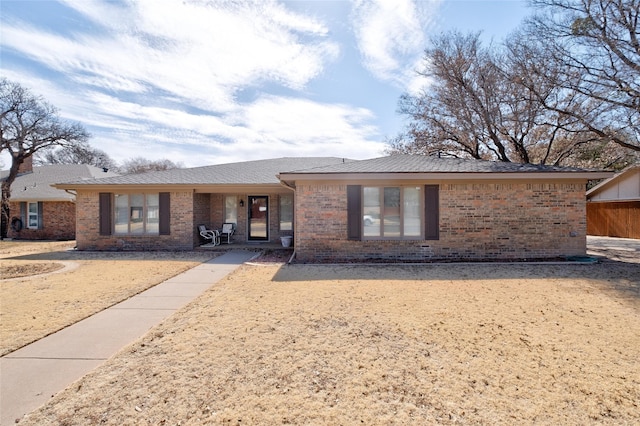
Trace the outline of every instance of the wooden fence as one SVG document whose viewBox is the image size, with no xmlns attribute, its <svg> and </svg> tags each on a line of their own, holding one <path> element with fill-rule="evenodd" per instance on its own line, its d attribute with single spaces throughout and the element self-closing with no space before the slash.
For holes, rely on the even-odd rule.
<svg viewBox="0 0 640 426">
<path fill-rule="evenodd" d="M 591 202 L 587 203 L 587 234 L 592 235 L 640 239 L 640 201 L 627 201 L 625 202 Z"/>
</svg>

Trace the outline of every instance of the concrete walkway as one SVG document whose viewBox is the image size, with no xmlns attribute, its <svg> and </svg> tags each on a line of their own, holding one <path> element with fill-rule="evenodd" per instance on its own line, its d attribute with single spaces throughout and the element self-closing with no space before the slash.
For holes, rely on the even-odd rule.
<svg viewBox="0 0 640 426">
<path fill-rule="evenodd" d="M 16 420 L 48 401 L 51 397 L 101 364 L 125 346 L 140 338 L 150 329 L 201 294 L 210 287 L 257 253 L 235 249 L 159 284 L 139 294 L 51 335 L 4 356 L 0 360 L 0 426 L 14 425 Z"/>
</svg>

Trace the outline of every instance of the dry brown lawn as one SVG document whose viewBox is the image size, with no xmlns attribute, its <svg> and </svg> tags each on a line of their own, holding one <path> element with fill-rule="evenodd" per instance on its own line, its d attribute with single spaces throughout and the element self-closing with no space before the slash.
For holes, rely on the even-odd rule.
<svg viewBox="0 0 640 426">
<path fill-rule="evenodd" d="M 27 416 L 21 424 L 85 425 L 314 424 L 639 424 L 640 420 L 640 332 L 640 263 L 607 262 L 589 265 L 375 265 L 310 265 L 264 266 L 245 265 L 97 369 L 51 399 L 49 403 Z"/>
<path fill-rule="evenodd" d="M 75 242 L 0 241 L 0 355 L 3 355 L 87 317 L 192 267 L 209 258 L 211 254 L 194 252 L 176 253 L 149 252 L 145 253 L 119 253 L 77 252 L 72 250 Z"/>
</svg>

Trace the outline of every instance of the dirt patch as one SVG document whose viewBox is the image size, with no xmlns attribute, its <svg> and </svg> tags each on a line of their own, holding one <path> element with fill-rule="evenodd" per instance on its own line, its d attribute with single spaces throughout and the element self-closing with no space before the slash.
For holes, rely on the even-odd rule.
<svg viewBox="0 0 640 426">
<path fill-rule="evenodd" d="M 289 250 L 276 249 L 276 250 L 271 249 L 267 249 L 257 254 L 257 257 L 250 261 L 251 264 L 269 266 L 277 266 L 285 264 L 290 260 L 293 254 L 293 249 Z"/>
<path fill-rule="evenodd" d="M 53 398 L 48 404 L 28 416 L 21 424 L 195 424 L 637 424 L 640 420 L 640 372 L 636 353 L 640 343 L 640 265 L 610 262 L 590 265 L 328 265 L 244 266 L 106 363 Z"/>
<path fill-rule="evenodd" d="M 25 277 L 53 272 L 63 268 L 65 264 L 55 263 L 24 263 L 26 264 L 10 265 L 3 265 L 2 271 L 0 271 L 0 279 L 7 279 Z"/>
</svg>

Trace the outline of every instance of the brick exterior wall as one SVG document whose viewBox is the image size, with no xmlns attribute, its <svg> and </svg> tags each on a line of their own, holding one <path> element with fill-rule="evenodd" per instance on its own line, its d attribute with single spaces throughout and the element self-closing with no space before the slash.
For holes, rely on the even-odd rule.
<svg viewBox="0 0 640 426">
<path fill-rule="evenodd" d="M 440 207 L 440 240 L 379 240 L 351 241 L 347 239 L 347 207 L 346 184 L 297 183 L 296 198 L 296 219 L 295 245 L 298 260 L 303 262 L 322 261 L 342 262 L 352 260 L 419 261 L 448 260 L 511 260 L 551 258 L 586 255 L 586 221 L 585 182 L 560 183 L 556 182 L 522 183 L 440 183 L 439 203 Z M 438 182 L 424 182 L 431 185 Z"/>
<path fill-rule="evenodd" d="M 192 191 L 176 192 L 170 192 L 170 205 L 171 209 L 170 224 L 170 235 L 99 235 L 99 192 L 84 192 L 78 191 L 76 201 L 78 214 L 76 222 L 77 236 L 76 241 L 78 250 L 192 250 L 196 242 L 194 231 L 195 227 L 194 220 L 194 195 Z"/>
<path fill-rule="evenodd" d="M 197 227 L 198 225 L 203 224 L 209 229 L 211 229 L 210 218 L 210 212 L 209 210 L 211 194 L 207 194 L 195 193 L 193 196 L 193 221 L 194 225 L 193 230 L 194 234 L 192 239 L 199 245 L 204 243 L 207 241 L 200 236 Z"/>
<path fill-rule="evenodd" d="M 8 234 L 9 238 L 32 240 L 73 240 L 75 236 L 76 208 L 75 203 L 68 201 L 63 201 L 55 202 L 51 201 L 42 203 L 42 229 L 27 229 L 27 218 L 21 218 L 21 210 L 19 202 L 10 202 L 10 218 L 16 217 L 21 219 L 23 223 L 22 231 L 16 232 L 9 225 Z"/>
<path fill-rule="evenodd" d="M 171 214 L 170 227 L 171 235 L 100 235 L 99 220 L 99 192 L 79 191 L 76 198 L 78 215 L 76 219 L 77 235 L 76 241 L 79 250 L 190 250 L 202 243 L 196 225 L 203 224 L 212 229 L 221 227 L 224 220 L 224 202 L 225 194 L 209 194 L 195 193 L 191 191 L 179 192 L 171 192 L 170 197 Z M 269 236 L 269 241 L 279 241 L 280 236 L 279 227 L 279 194 L 269 194 L 270 231 Z M 243 208 L 238 203 L 238 220 L 236 232 L 232 238 L 238 242 L 247 242 L 247 194 L 237 194 L 238 202 L 242 199 L 245 204 Z M 282 235 L 292 235 L 291 231 L 285 231 Z"/>
</svg>

